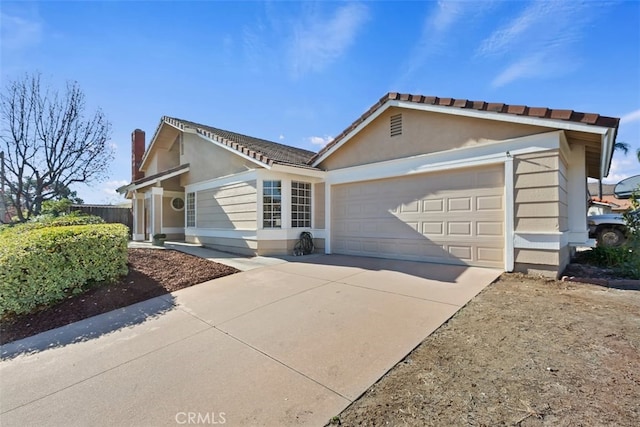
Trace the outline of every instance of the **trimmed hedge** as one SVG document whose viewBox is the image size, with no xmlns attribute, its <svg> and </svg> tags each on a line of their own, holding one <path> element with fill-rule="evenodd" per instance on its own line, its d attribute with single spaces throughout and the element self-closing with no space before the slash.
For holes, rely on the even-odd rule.
<svg viewBox="0 0 640 427">
<path fill-rule="evenodd" d="M 18 233 L 8 232 L 0 233 L 0 317 L 10 314 L 22 314 L 31 312 L 38 308 L 56 303 L 71 294 L 81 293 L 87 285 L 98 282 L 114 281 L 121 276 L 127 274 L 127 254 L 128 228 L 120 224 L 99 224 L 93 225 L 60 226 L 22 230 Z"/>
<path fill-rule="evenodd" d="M 41 215 L 32 219 L 28 222 L 4 225 L 0 229 L 0 235 L 3 233 L 18 233 L 48 227 L 54 227 L 80 225 L 99 224 L 103 224 L 106 222 L 100 217 L 92 215 L 76 214 L 75 212 L 68 215 L 57 217 L 50 215 Z"/>
</svg>

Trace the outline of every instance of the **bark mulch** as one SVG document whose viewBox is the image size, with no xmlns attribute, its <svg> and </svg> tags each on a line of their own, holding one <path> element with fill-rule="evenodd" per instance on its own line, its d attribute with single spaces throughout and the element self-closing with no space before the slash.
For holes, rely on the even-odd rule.
<svg viewBox="0 0 640 427">
<path fill-rule="evenodd" d="M 128 249 L 128 259 L 129 273 L 115 283 L 94 285 L 82 294 L 70 297 L 55 305 L 30 314 L 3 319 L 0 325 L 0 344 L 4 344 L 113 310 L 210 280 L 239 272 L 235 268 L 172 250 L 146 249 L 132 249 Z"/>
</svg>

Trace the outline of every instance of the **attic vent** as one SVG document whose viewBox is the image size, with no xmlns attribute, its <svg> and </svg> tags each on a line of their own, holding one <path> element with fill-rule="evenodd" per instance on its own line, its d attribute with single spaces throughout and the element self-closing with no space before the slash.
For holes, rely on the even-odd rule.
<svg viewBox="0 0 640 427">
<path fill-rule="evenodd" d="M 392 137 L 397 136 L 402 134 L 402 114 L 398 114 L 390 117 L 390 136 Z"/>
</svg>

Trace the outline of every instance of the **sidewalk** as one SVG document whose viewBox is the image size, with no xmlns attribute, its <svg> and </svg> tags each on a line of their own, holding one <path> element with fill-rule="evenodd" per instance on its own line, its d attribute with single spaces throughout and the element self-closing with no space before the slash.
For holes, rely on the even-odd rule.
<svg viewBox="0 0 640 427">
<path fill-rule="evenodd" d="M 272 257 L 256 256 L 252 257 L 229 253 L 207 248 L 202 245 L 175 241 L 166 241 L 164 247 L 153 246 L 150 242 L 129 242 L 129 248 L 136 248 L 172 249 L 212 261 L 233 267 L 241 271 L 246 271 L 258 268 L 280 264 L 287 262 L 291 260 L 296 260 L 301 258 L 292 256 Z M 306 259 L 317 256 L 321 256 L 321 254 L 314 254 L 303 257 Z"/>
</svg>

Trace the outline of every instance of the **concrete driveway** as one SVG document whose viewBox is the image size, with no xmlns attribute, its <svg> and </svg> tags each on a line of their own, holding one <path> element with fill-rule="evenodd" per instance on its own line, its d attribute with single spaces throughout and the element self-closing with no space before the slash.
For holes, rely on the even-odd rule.
<svg viewBox="0 0 640 427">
<path fill-rule="evenodd" d="M 498 270 L 331 255 L 312 257 L 251 270 L 198 285 L 2 347 L 3 360 L 0 364 L 0 425 L 5 426 L 44 425 L 84 426 L 115 425 L 150 426 L 173 425 L 324 425 L 360 395 L 467 302 L 502 273 Z"/>
</svg>

